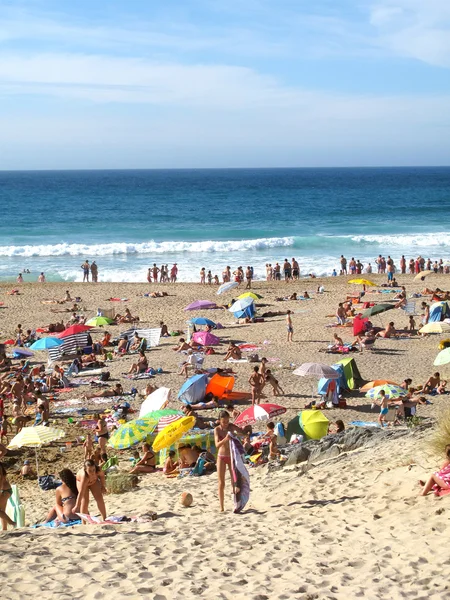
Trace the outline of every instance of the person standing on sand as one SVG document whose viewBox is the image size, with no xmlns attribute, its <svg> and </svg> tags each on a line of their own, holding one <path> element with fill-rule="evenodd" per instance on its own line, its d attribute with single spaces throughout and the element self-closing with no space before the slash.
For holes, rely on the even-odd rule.
<svg viewBox="0 0 450 600">
<path fill-rule="evenodd" d="M 157 263 L 154 263 L 152 269 L 153 278 L 153 282 L 156 283 L 158 282 L 158 277 L 159 269 L 156 264 Z"/>
<path fill-rule="evenodd" d="M 300 271 L 299 264 L 294 257 L 293 259 L 292 257 L 292 278 L 293 280 L 297 280 L 299 279 Z"/>
<path fill-rule="evenodd" d="M 347 275 L 347 262 L 346 258 L 342 255 L 341 254 L 340 263 L 341 267 L 340 274 L 343 275 Z"/>
<path fill-rule="evenodd" d="M 2 530 L 6 532 L 8 524 L 14 528 L 15 524 L 6 513 L 6 506 L 8 501 L 12 494 L 12 489 L 7 478 L 7 473 L 2 463 L 0 463 L 0 520 L 2 524 Z"/>
<path fill-rule="evenodd" d="M 83 282 L 89 282 L 89 272 L 90 268 L 89 261 L 86 259 L 84 263 L 82 264 L 80 268 L 83 270 Z"/>
<path fill-rule="evenodd" d="M 95 261 L 93 261 L 91 265 L 91 278 L 92 282 L 97 283 L 98 281 L 98 267 Z"/>
<path fill-rule="evenodd" d="M 38 277 L 38 282 L 41 283 L 45 283 L 46 281 L 44 272 L 41 272 L 39 276 Z"/>
<path fill-rule="evenodd" d="M 221 411 L 219 414 L 219 424 L 214 430 L 215 444 L 217 451 L 218 492 L 220 508 L 220 512 L 224 512 L 224 501 L 225 477 L 227 466 L 231 476 L 231 455 L 229 439 L 230 441 L 230 433 L 234 433 L 244 435 L 244 432 L 238 427 L 230 422 L 230 414 L 226 411 Z"/>
<path fill-rule="evenodd" d="M 206 270 L 204 266 L 200 271 L 200 284 L 205 284 L 206 280 Z"/>
<path fill-rule="evenodd" d="M 250 267 L 251 266 L 247 266 L 246 272 L 245 274 L 247 283 L 245 289 L 251 289 L 252 275 L 252 271 Z"/>
<path fill-rule="evenodd" d="M 252 399 L 252 405 L 259 404 L 261 397 L 261 393 L 265 383 L 263 375 L 259 372 L 259 368 L 260 367 L 256 366 L 253 368 L 253 372 L 248 380 L 251 387 Z"/>
<path fill-rule="evenodd" d="M 291 315 L 291 311 L 289 310 L 288 309 L 286 317 L 287 335 L 287 341 L 292 343 L 293 339 L 293 334 L 294 330 L 293 329 L 293 325 Z"/>
<path fill-rule="evenodd" d="M 406 260 L 404 256 L 405 255 L 402 255 L 399 265 L 400 265 L 401 273 L 404 274 L 406 273 Z"/>
<path fill-rule="evenodd" d="M 152 269 L 150 268 L 148 268 L 147 275 L 147 281 L 149 284 L 152 283 Z"/>
<path fill-rule="evenodd" d="M 170 282 L 172 283 L 176 283 L 177 279 L 177 275 L 178 271 L 177 263 L 174 263 L 171 269 L 170 274 Z"/>
</svg>

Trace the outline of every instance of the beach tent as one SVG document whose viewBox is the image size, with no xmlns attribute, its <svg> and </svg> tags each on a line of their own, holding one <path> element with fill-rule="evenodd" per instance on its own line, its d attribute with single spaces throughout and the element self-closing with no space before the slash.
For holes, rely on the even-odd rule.
<svg viewBox="0 0 450 600">
<path fill-rule="evenodd" d="M 206 388 L 208 381 L 207 375 L 203 374 L 196 374 L 188 379 L 181 387 L 178 394 L 178 399 L 184 403 L 187 404 L 195 403 L 203 400 L 206 393 Z"/>
<path fill-rule="evenodd" d="M 235 381 L 234 377 L 226 376 L 222 376 L 219 374 L 215 374 L 210 380 L 206 388 L 206 394 L 211 393 L 215 396 L 222 398 L 226 394 L 232 391 Z"/>
<path fill-rule="evenodd" d="M 329 422 L 320 410 L 305 410 L 302 411 L 288 423 L 286 431 L 286 439 L 289 442 L 293 434 L 299 435 L 303 435 L 304 439 L 320 439 L 326 435 L 327 435 Z"/>
<path fill-rule="evenodd" d="M 362 379 L 354 357 L 346 357 L 331 367 L 338 372 L 340 376 L 339 379 L 332 383 L 333 379 L 321 378 L 318 383 L 318 391 L 319 395 L 330 395 L 331 393 L 333 403 L 337 405 L 337 397 L 341 392 L 341 390 L 352 390 L 357 388 L 361 385 Z M 330 385 L 332 385 L 332 389 L 330 391 Z"/>
<path fill-rule="evenodd" d="M 431 305 L 430 308 L 429 322 L 438 322 L 443 320 L 446 318 L 450 317 L 450 312 L 449 303 L 445 301 L 440 301 L 442 302 L 437 302 Z"/>
</svg>

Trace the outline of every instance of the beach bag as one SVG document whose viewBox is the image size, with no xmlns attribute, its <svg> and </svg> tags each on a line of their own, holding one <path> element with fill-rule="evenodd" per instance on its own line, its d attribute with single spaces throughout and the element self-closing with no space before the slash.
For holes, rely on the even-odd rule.
<svg viewBox="0 0 450 600">
<path fill-rule="evenodd" d="M 215 354 L 215 352 L 213 348 L 208 348 L 205 353 L 207 355 L 211 355 Z"/>
<path fill-rule="evenodd" d="M 105 382 L 109 380 L 110 378 L 110 372 L 108 371 L 104 372 L 102 372 L 100 376 L 100 381 Z"/>
<path fill-rule="evenodd" d="M 56 489 L 61 483 L 60 481 L 56 479 L 54 475 L 45 475 L 43 476 L 39 476 L 38 481 L 39 486 L 42 490 L 47 491 Z"/>
</svg>

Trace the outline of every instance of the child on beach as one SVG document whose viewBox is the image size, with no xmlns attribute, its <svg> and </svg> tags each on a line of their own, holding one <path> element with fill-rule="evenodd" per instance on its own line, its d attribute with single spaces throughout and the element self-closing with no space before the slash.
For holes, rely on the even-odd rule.
<svg viewBox="0 0 450 600">
<path fill-rule="evenodd" d="M 385 417 L 388 413 L 388 399 L 384 390 L 380 390 L 379 394 L 380 398 L 378 403 L 380 406 L 380 415 L 379 413 L 378 421 L 381 427 L 382 427 L 385 422 Z"/>
<path fill-rule="evenodd" d="M 264 438 L 269 441 L 269 459 L 275 459 L 279 457 L 280 453 L 277 446 L 277 436 L 275 433 L 275 425 L 272 421 L 266 424 L 267 431 Z"/>
<path fill-rule="evenodd" d="M 170 450 L 169 453 L 168 458 L 166 459 L 163 471 L 165 475 L 170 475 L 176 472 L 178 468 L 178 462 L 174 460 L 176 454 L 174 450 Z"/>
<path fill-rule="evenodd" d="M 88 433 L 85 440 L 83 444 L 84 452 L 84 459 L 86 460 L 92 458 L 93 452 L 93 446 L 92 437 L 90 433 Z"/>
<path fill-rule="evenodd" d="M 450 443 L 445 448 L 446 459 L 443 464 L 440 470 L 432 475 L 427 482 L 419 481 L 420 485 L 425 486 L 421 494 L 422 496 L 426 496 L 432 489 L 437 492 L 443 489 L 446 490 L 450 489 Z"/>
<path fill-rule="evenodd" d="M 410 315 L 409 317 L 408 330 L 411 332 L 415 332 L 416 327 L 416 323 L 413 315 Z"/>
<path fill-rule="evenodd" d="M 267 370 L 265 376 L 265 382 L 271 385 L 272 387 L 273 392 L 273 396 L 277 396 L 284 395 L 284 391 L 283 390 L 279 384 L 278 380 L 275 378 L 271 372 L 271 370 Z"/>
<path fill-rule="evenodd" d="M 293 334 L 294 330 L 293 329 L 293 325 L 291 315 L 291 311 L 287 310 L 286 318 L 287 334 L 287 341 L 290 342 L 294 341 L 293 340 Z"/>
<path fill-rule="evenodd" d="M 263 387 L 264 381 L 263 376 L 259 372 L 259 367 L 255 366 L 251 375 L 248 381 L 251 387 L 252 399 L 252 405 L 259 404 L 260 402 L 261 392 Z"/>
</svg>

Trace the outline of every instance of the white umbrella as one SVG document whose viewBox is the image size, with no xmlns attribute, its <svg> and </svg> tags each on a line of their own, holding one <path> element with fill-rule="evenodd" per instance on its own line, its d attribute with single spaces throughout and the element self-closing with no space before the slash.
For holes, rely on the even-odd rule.
<svg viewBox="0 0 450 600">
<path fill-rule="evenodd" d="M 317 379 L 324 377 L 328 379 L 339 379 L 340 375 L 337 371 L 330 366 L 320 363 L 303 363 L 302 365 L 293 371 L 293 374 L 304 377 L 309 377 Z M 314 390 L 315 386 L 313 382 L 312 389 L 312 397 L 314 397 Z"/>
<path fill-rule="evenodd" d="M 60 439 L 66 435 L 63 430 L 44 426 L 31 427 L 24 427 L 11 441 L 8 446 L 9 449 L 17 449 L 23 447 L 31 447 L 35 448 L 36 458 L 36 469 L 39 482 L 38 448 L 45 444 L 47 444 Z"/>
<path fill-rule="evenodd" d="M 239 282 L 228 282 L 223 284 L 219 287 L 217 291 L 217 295 L 220 295 L 235 288 L 239 286 Z"/>
<path fill-rule="evenodd" d="M 234 313 L 242 311 L 253 304 L 254 300 L 250 297 L 246 297 L 238 300 L 229 308 L 229 311 Z"/>
<path fill-rule="evenodd" d="M 147 397 L 142 403 L 140 408 L 139 417 L 143 417 L 151 412 L 158 410 L 164 409 L 167 405 L 169 401 L 170 393 L 170 388 L 162 387 L 156 390 L 152 393 L 147 396 Z"/>
</svg>

